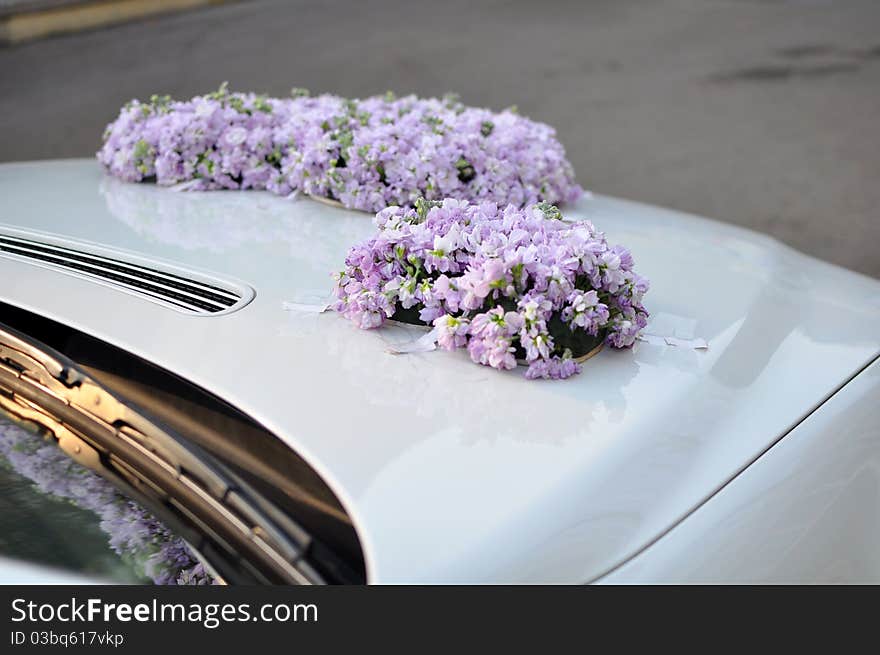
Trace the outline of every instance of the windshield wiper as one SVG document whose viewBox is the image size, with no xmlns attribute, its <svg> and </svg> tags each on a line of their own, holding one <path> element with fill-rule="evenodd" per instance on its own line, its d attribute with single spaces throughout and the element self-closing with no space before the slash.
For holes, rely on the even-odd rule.
<svg viewBox="0 0 880 655">
<path fill-rule="evenodd" d="M 295 584 L 324 584 L 324 580 L 307 559 L 312 540 L 304 529 L 213 456 L 111 392 L 64 355 L 0 323 L 0 408 L 21 418 L 39 424 L 54 435 L 60 448 L 76 461 L 104 477 L 128 495 L 145 505 L 182 537 L 228 582 L 240 583 L 257 582 Z"/>
</svg>

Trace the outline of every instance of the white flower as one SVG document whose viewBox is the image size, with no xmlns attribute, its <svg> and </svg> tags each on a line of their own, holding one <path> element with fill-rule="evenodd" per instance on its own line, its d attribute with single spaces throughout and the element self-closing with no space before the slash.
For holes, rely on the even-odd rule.
<svg viewBox="0 0 880 655">
<path fill-rule="evenodd" d="M 433 245 L 434 250 L 436 255 L 441 257 L 455 251 L 459 245 L 459 238 L 460 234 L 457 226 L 453 226 L 445 236 L 435 235 Z"/>
<path fill-rule="evenodd" d="M 120 169 L 124 168 L 129 162 L 129 157 L 127 151 L 120 150 L 114 153 L 112 163 L 113 168 Z"/>
<path fill-rule="evenodd" d="M 236 146 L 240 145 L 245 142 L 248 136 L 248 131 L 243 127 L 237 126 L 231 128 L 226 131 L 225 138 L 226 142 L 231 145 Z"/>
<path fill-rule="evenodd" d="M 202 100 L 197 102 L 195 108 L 195 112 L 196 117 L 201 118 L 206 118 L 213 114 L 215 107 L 212 103 L 206 100 Z"/>
</svg>

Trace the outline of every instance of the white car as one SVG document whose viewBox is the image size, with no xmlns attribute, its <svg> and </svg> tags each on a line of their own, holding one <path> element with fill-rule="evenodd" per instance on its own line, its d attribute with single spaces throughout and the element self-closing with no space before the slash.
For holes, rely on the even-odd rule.
<svg viewBox="0 0 880 655">
<path fill-rule="evenodd" d="M 607 197 L 588 196 L 566 209 L 566 217 L 591 219 L 615 243 L 626 243 L 652 287 L 645 301 L 653 320 L 633 350 L 601 352 L 569 381 L 537 381 L 471 364 L 463 352 L 388 353 L 389 347 L 419 338 L 418 328 L 398 325 L 363 332 L 332 312 L 321 312 L 349 246 L 373 234 L 370 216 L 303 199 L 293 201 L 261 192 L 178 192 L 106 178 L 94 160 L 2 164 L 0 175 L 0 405 L 4 487 L 16 490 L 0 507 L 0 557 L 31 561 L 109 580 L 422 583 L 880 582 L 880 282 L 800 254 L 768 237 L 710 220 Z M 132 524 L 165 539 L 158 555 Z M 77 485 L 59 484 L 61 468 L 78 479 Z"/>
</svg>

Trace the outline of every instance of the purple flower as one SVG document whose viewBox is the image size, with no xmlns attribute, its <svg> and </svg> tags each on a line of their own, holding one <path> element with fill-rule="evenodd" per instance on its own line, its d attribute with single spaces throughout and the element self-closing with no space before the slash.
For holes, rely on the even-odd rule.
<svg viewBox="0 0 880 655">
<path fill-rule="evenodd" d="M 525 377 L 529 379 L 565 379 L 581 372 L 581 366 L 573 358 L 557 358 L 550 359 L 542 359 L 536 360 L 530 364 L 526 372 Z"/>
<path fill-rule="evenodd" d="M 447 350 L 454 350 L 464 346 L 467 342 L 467 337 L 469 330 L 469 323 L 468 319 L 445 314 L 433 320 L 433 324 L 438 330 L 438 344 L 443 348 Z"/>
</svg>

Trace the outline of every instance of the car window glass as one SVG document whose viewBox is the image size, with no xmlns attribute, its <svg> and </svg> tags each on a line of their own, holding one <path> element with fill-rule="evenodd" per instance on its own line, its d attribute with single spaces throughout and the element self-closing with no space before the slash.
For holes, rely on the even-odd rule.
<svg viewBox="0 0 880 655">
<path fill-rule="evenodd" d="M 0 411 L 0 556 L 71 570 L 110 582 L 172 584 L 210 584 L 215 582 L 186 543 L 174 535 L 150 513 L 122 494 L 110 483 L 71 459 L 56 444 L 53 437 L 28 424 L 17 422 Z"/>
</svg>

